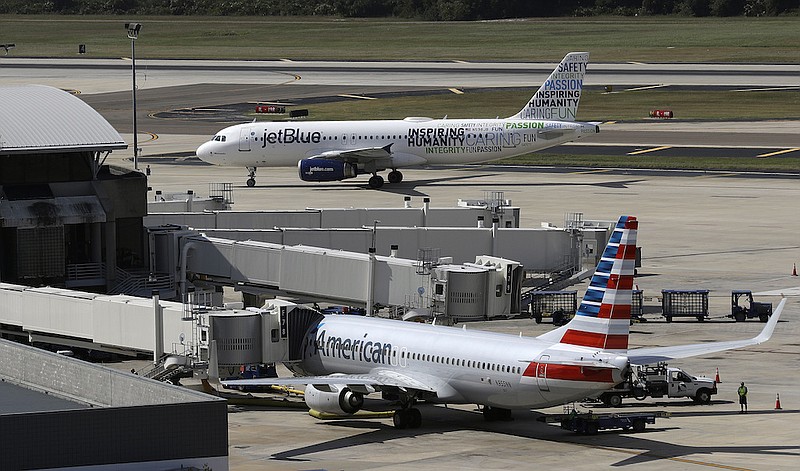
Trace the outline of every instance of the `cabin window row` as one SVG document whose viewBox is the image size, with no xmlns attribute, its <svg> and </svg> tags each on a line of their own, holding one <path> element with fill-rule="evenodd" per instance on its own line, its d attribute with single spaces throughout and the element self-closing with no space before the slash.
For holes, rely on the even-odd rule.
<svg viewBox="0 0 800 471">
<path fill-rule="evenodd" d="M 471 360 L 419 353 L 402 350 L 399 354 L 399 358 L 437 363 L 462 367 L 480 369 L 505 373 L 522 374 L 522 367 Z M 398 358 L 398 349 L 392 349 L 388 356 Z M 355 353 L 362 350 L 361 346 L 356 346 L 353 348 L 348 348 Z M 337 343 L 334 347 L 334 349 L 344 350 L 343 344 Z M 324 348 L 319 342 L 315 342 L 317 348 Z"/>
</svg>

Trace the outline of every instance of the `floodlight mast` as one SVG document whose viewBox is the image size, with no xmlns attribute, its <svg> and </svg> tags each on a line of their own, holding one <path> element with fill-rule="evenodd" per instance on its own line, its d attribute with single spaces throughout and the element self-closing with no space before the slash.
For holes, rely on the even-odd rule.
<svg viewBox="0 0 800 471">
<path fill-rule="evenodd" d="M 139 23 L 126 23 L 125 27 L 127 31 L 127 36 L 131 41 L 132 80 L 132 95 L 133 117 L 133 151 L 134 169 L 139 171 L 138 160 L 138 137 L 136 95 L 136 75 L 135 52 L 135 41 L 138 37 L 142 25 Z"/>
</svg>

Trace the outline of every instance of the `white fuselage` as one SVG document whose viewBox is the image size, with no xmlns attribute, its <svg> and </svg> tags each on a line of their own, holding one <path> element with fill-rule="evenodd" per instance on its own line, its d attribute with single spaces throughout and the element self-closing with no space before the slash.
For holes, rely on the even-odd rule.
<svg viewBox="0 0 800 471">
<path fill-rule="evenodd" d="M 365 374 L 375 369 L 392 370 L 436 386 L 438 392 L 433 401 L 445 403 L 474 403 L 510 409 L 547 407 L 585 398 L 610 388 L 621 381 L 628 364 L 627 357 L 583 347 L 548 343 L 537 339 L 482 331 L 346 315 L 328 315 L 307 335 L 303 362 L 287 365 L 297 373 L 314 375 L 343 374 Z M 609 367 L 601 368 L 564 364 L 591 360 L 603 362 Z"/>
<path fill-rule="evenodd" d="M 285 167 L 296 166 L 299 160 L 332 152 L 391 146 L 391 156 L 374 161 L 376 169 L 395 168 L 426 164 L 460 164 L 490 161 L 519 155 L 558 145 L 597 132 L 597 125 L 577 122 L 514 119 L 451 119 L 407 118 L 402 120 L 345 121 L 257 122 L 227 127 L 197 149 L 197 155 L 202 160 L 216 165 L 250 167 Z M 362 171 L 370 172 L 375 170 L 367 166 Z"/>
</svg>

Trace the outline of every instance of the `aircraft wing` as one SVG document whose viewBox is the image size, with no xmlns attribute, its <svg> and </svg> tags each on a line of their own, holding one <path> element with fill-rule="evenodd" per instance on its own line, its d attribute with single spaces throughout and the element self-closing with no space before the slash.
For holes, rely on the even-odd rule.
<svg viewBox="0 0 800 471">
<path fill-rule="evenodd" d="M 771 316 L 759 335 L 750 339 L 731 341 L 707 343 L 665 347 L 641 348 L 628 351 L 628 357 L 631 363 L 639 365 L 651 364 L 678 358 L 684 358 L 722 351 L 741 348 L 766 342 L 771 337 L 787 299 L 783 299 Z"/>
<path fill-rule="evenodd" d="M 311 157 L 313 159 L 317 158 L 322 159 L 342 160 L 350 162 L 355 161 L 361 161 L 361 162 L 373 160 L 388 159 L 392 154 L 391 149 L 392 143 L 382 147 L 368 147 L 356 149 L 341 150 L 327 151 Z"/>
<path fill-rule="evenodd" d="M 263 378 L 220 381 L 225 386 L 287 385 L 310 384 L 317 386 L 324 385 L 345 385 L 354 391 L 373 392 L 368 390 L 369 387 L 379 389 L 383 387 L 391 387 L 433 393 L 438 393 L 437 388 L 432 384 L 427 383 L 431 382 L 431 378 L 416 378 L 409 374 L 381 368 L 376 368 L 366 374 L 339 374 L 323 376 L 302 376 L 290 378 Z"/>
</svg>

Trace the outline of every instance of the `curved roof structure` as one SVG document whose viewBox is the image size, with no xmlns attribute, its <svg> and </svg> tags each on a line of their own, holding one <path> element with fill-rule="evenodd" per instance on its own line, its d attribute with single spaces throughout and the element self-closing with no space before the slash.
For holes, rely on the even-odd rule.
<svg viewBox="0 0 800 471">
<path fill-rule="evenodd" d="M 25 85 L 0 87 L 0 155 L 9 154 L 44 152 L 87 151 L 102 151 L 127 148 L 127 145 L 117 131 L 96 111 L 80 99 L 60 89 L 41 85 Z"/>
</svg>

